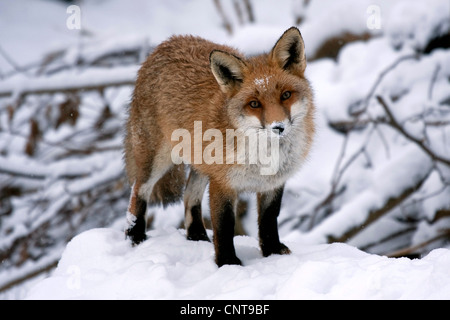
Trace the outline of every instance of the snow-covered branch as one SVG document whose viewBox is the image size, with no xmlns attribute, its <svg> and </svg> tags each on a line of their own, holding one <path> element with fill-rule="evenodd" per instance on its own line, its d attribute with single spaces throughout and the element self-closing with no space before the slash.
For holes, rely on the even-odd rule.
<svg viewBox="0 0 450 320">
<path fill-rule="evenodd" d="M 450 158 L 446 158 L 439 155 L 435 152 L 425 145 L 423 140 L 418 139 L 411 134 L 398 122 L 385 101 L 381 96 L 376 96 L 377 100 L 383 108 L 387 115 L 389 120 L 387 123 L 392 126 L 398 131 L 405 137 L 409 140 L 414 143 L 418 146 L 428 155 L 434 160 L 450 166 Z"/>
<path fill-rule="evenodd" d="M 33 94 L 52 94 L 60 92 L 71 92 L 97 90 L 104 90 L 111 87 L 129 86 L 133 86 L 138 66 L 131 66 L 129 67 L 119 67 L 112 69 L 103 69 L 99 68 L 82 72 L 74 72 L 61 74 L 40 78 L 29 78 L 22 75 L 14 77 L 4 81 L 0 90 L 0 97 L 17 96 L 21 96 Z"/>
<path fill-rule="evenodd" d="M 342 241 L 369 252 L 394 256 L 420 256 L 437 247 L 448 246 L 450 223 L 450 54 L 448 43 L 450 36 L 448 1 L 436 1 L 425 5 L 417 1 L 379 5 L 384 17 L 379 29 L 368 28 L 367 1 L 350 1 L 351 8 L 332 2 L 297 0 L 286 6 L 274 7 L 271 1 L 231 0 L 213 0 L 196 2 L 174 1 L 149 4 L 151 18 L 134 14 L 129 27 L 123 29 L 122 11 L 115 27 L 110 22 L 98 28 L 94 23 L 81 32 L 65 29 L 64 16 L 48 14 L 51 30 L 62 21 L 62 30 L 57 34 L 46 28 L 45 37 L 50 36 L 59 47 L 33 44 L 38 53 L 9 49 L 31 45 L 13 29 L 18 24 L 9 18 L 8 37 L 2 39 L 0 51 L 0 199 L 0 292 L 53 268 L 67 242 L 84 230 L 101 227 L 121 228 L 128 205 L 129 191 L 122 164 L 123 125 L 139 66 L 155 46 L 174 33 L 189 33 L 235 47 L 248 56 L 269 52 L 286 23 L 297 24 L 304 38 L 308 63 L 305 75 L 315 91 L 317 133 L 309 159 L 297 175 L 291 177 L 286 185 L 279 219 L 280 237 L 303 244 Z M 255 201 L 253 195 L 244 195 L 236 220 L 239 233 L 257 237 Z M 183 209 L 181 205 L 165 208 L 150 208 L 150 227 L 170 226 L 178 228 L 182 225 Z M 82 6 L 92 6 L 93 12 L 113 3 L 111 10 L 124 7 L 117 1 L 93 5 L 88 1 Z M 7 7 L 19 9 L 13 0 Z M 208 210 L 204 208 L 205 220 L 209 219 Z M 192 24 L 193 11 L 196 23 Z"/>
</svg>

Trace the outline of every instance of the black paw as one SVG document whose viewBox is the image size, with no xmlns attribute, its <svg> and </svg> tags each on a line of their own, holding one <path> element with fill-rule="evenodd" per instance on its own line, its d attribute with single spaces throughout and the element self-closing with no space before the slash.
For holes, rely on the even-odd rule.
<svg viewBox="0 0 450 320">
<path fill-rule="evenodd" d="M 231 256 L 227 257 L 216 257 L 216 264 L 219 266 L 217 267 L 221 267 L 224 265 L 242 265 L 240 259 L 235 256 Z"/>
<path fill-rule="evenodd" d="M 206 231 L 204 232 L 197 233 L 195 232 L 188 232 L 187 237 L 188 240 L 195 241 L 204 241 L 211 242 L 209 238 L 206 233 Z"/>
<path fill-rule="evenodd" d="M 146 240 L 147 239 L 147 235 L 143 232 L 136 231 L 136 228 L 130 228 L 125 231 L 126 238 L 128 238 L 131 240 L 132 244 L 133 245 L 137 245 Z"/>
<path fill-rule="evenodd" d="M 139 244 L 147 239 L 146 232 L 146 224 L 145 219 L 143 215 L 139 215 L 141 216 L 136 217 L 133 222 L 129 224 L 128 228 L 125 232 L 126 238 L 130 239 L 133 245 L 135 245 Z"/>
<path fill-rule="evenodd" d="M 261 248 L 263 256 L 265 257 L 269 256 L 273 254 L 277 254 L 284 255 L 291 254 L 291 252 L 289 248 L 283 244 L 281 243 L 277 243 L 279 244 L 271 245 L 261 245 Z"/>
<path fill-rule="evenodd" d="M 210 241 L 209 237 L 208 237 L 204 226 L 201 220 L 197 219 L 199 220 L 194 220 L 187 229 L 187 238 L 188 240 L 199 241 L 206 241 L 210 242 Z M 195 206 L 194 206 L 192 210 L 193 210 L 197 207 Z"/>
</svg>

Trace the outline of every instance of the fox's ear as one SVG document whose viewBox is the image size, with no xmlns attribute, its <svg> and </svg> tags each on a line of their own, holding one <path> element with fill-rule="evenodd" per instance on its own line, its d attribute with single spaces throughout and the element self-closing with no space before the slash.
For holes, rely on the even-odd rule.
<svg viewBox="0 0 450 320">
<path fill-rule="evenodd" d="M 306 59 L 303 39 L 299 29 L 295 27 L 292 27 L 287 30 L 283 34 L 276 43 L 272 50 L 270 54 L 272 59 L 276 61 L 280 67 L 293 73 L 302 76 L 305 70 L 306 66 Z"/>
<path fill-rule="evenodd" d="M 223 92 L 227 93 L 231 92 L 239 87 L 243 81 L 243 71 L 246 66 L 244 61 L 238 57 L 232 54 L 223 51 L 217 50 L 213 50 L 210 55 L 210 64 L 212 72 L 220 87 Z"/>
</svg>

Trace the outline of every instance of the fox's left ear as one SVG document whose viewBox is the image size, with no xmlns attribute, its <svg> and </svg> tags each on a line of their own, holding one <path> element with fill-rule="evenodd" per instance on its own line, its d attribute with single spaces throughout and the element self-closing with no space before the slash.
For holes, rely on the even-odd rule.
<svg viewBox="0 0 450 320">
<path fill-rule="evenodd" d="M 210 64 L 211 70 L 219 85 L 221 89 L 224 93 L 229 93 L 239 88 L 243 81 L 243 76 L 244 70 L 246 66 L 245 62 L 240 58 L 230 53 L 218 50 L 213 50 L 210 54 Z"/>
<path fill-rule="evenodd" d="M 292 27 L 287 30 L 284 33 L 276 43 L 271 52 L 270 55 L 280 67 L 302 77 L 306 67 L 306 59 L 303 39 L 299 29 L 295 27 Z"/>
</svg>

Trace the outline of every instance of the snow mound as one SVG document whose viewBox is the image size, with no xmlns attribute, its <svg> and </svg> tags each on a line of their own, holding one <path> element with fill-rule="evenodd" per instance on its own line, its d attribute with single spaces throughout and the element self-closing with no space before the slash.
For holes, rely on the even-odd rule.
<svg viewBox="0 0 450 320">
<path fill-rule="evenodd" d="M 306 245 L 285 241 L 292 251 L 292 255 L 262 258 L 256 238 L 244 236 L 235 237 L 236 251 L 244 266 L 225 266 L 219 269 L 214 262 L 214 249 L 212 243 L 187 241 L 184 230 L 168 229 L 148 231 L 149 239 L 140 245 L 133 247 L 124 238 L 123 232 L 113 229 L 93 229 L 82 233 L 69 242 L 56 269 L 51 276 L 41 281 L 28 292 L 27 299 L 450 299 L 450 249 L 435 249 L 424 258 L 412 260 L 405 258 L 396 259 L 365 253 L 349 245 L 340 243 L 317 245 Z"/>
</svg>

